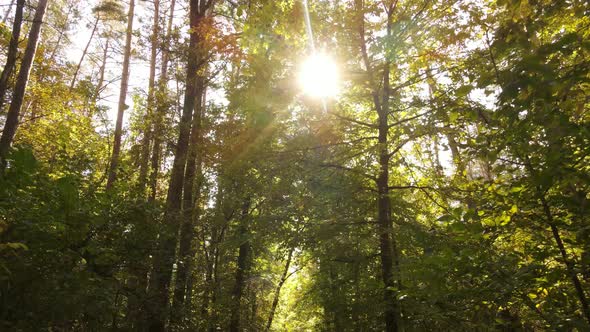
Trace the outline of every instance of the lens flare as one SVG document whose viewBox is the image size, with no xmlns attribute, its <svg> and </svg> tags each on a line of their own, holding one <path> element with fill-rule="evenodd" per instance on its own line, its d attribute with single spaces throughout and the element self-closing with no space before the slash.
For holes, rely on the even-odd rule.
<svg viewBox="0 0 590 332">
<path fill-rule="evenodd" d="M 303 92 L 307 95 L 320 98 L 335 97 L 339 91 L 339 75 L 338 68 L 335 61 L 329 56 L 323 53 L 318 53 L 311 56 L 302 63 L 298 79 Z"/>
</svg>

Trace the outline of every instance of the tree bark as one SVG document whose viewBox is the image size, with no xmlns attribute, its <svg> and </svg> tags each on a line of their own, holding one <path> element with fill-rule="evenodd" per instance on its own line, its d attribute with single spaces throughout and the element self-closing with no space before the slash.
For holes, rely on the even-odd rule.
<svg viewBox="0 0 590 332">
<path fill-rule="evenodd" d="M 8 111 L 4 129 L 0 141 L 0 169 L 5 168 L 5 159 L 14 138 L 18 124 L 19 114 L 23 103 L 25 92 L 27 86 L 31 68 L 33 63 L 40 35 L 42 22 L 47 8 L 48 0 L 39 0 L 29 35 L 28 41 L 18 74 L 10 106 Z"/>
<path fill-rule="evenodd" d="M 130 0 L 127 20 L 126 40 L 124 54 L 121 83 L 118 106 L 118 110 L 114 136 L 114 141 L 109 170 L 106 188 L 107 190 L 111 189 L 116 179 L 118 165 L 121 146 L 122 129 L 124 112 L 127 107 L 125 103 L 128 89 L 129 69 L 131 50 L 132 34 L 134 14 L 135 4 L 135 0 Z"/>
<path fill-rule="evenodd" d="M 173 302 L 172 319 L 174 323 L 179 323 L 183 318 L 186 307 L 190 305 L 190 299 L 186 298 L 187 288 L 190 271 L 190 262 L 193 258 L 194 254 L 193 245 L 194 247 L 193 239 L 195 238 L 194 221 L 198 216 L 199 212 L 198 203 L 200 196 L 200 180 L 195 184 L 195 179 L 200 176 L 200 169 L 201 157 L 200 153 L 201 123 L 204 109 L 202 104 L 205 86 L 203 77 L 197 77 L 197 95 L 191 133 L 189 151 L 187 159 L 184 182 L 183 211 L 183 218 L 180 233 L 180 239 L 177 266 L 177 274 Z"/>
<path fill-rule="evenodd" d="M 248 198 L 243 202 L 238 233 L 241 240 L 237 261 L 237 267 L 234 288 L 232 292 L 231 317 L 229 331 L 232 332 L 239 332 L 241 329 L 241 303 L 246 279 L 250 269 L 251 261 L 251 246 L 250 241 L 248 238 L 248 216 L 250 205 L 250 199 Z"/>
<path fill-rule="evenodd" d="M 6 62 L 0 78 L 0 112 L 3 106 L 6 92 L 8 88 L 8 82 L 16 66 L 16 62 L 18 53 L 18 46 L 22 24 L 23 18 L 23 11 L 25 3 L 25 0 L 18 0 L 13 24 L 11 38 L 9 44 Z"/>
<path fill-rule="evenodd" d="M 381 107 L 378 111 L 379 131 L 379 172 L 377 180 L 378 200 L 378 219 L 380 243 L 380 253 L 382 273 L 382 277 L 385 288 L 384 294 L 385 298 L 385 311 L 386 331 L 391 332 L 398 330 L 396 296 L 393 268 L 394 254 L 394 246 L 392 236 L 391 203 L 389 193 L 389 153 L 387 145 L 388 143 L 388 127 L 387 112 Z M 385 76 L 389 74 L 389 69 L 386 67 L 384 77 L 384 83 L 389 83 Z"/>
<path fill-rule="evenodd" d="M 171 172 L 164 218 L 164 228 L 161 233 L 158 248 L 155 256 L 152 283 L 153 287 L 150 287 L 151 308 L 150 315 L 149 332 L 164 331 L 167 316 L 168 296 L 176 245 L 176 235 L 179 228 L 181 217 L 181 208 L 184 174 L 188 151 L 192 115 L 195 103 L 196 91 L 196 82 L 199 65 L 199 58 L 201 39 L 197 28 L 202 22 L 209 7 L 199 6 L 201 1 L 191 0 L 189 9 L 190 27 L 189 51 L 186 75 L 186 87 L 181 118 L 179 125 L 179 135 L 176 147 L 175 156 Z M 214 1 L 208 1 L 207 5 L 212 6 Z"/>
</svg>

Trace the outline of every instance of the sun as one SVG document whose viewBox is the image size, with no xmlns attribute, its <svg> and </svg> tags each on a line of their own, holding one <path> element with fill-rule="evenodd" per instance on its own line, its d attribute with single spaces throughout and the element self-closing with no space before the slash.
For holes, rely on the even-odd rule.
<svg viewBox="0 0 590 332">
<path fill-rule="evenodd" d="M 339 75 L 338 68 L 335 61 L 328 55 L 324 53 L 316 53 L 305 60 L 301 65 L 298 80 L 300 86 L 305 94 L 314 97 L 320 98 L 335 97 L 339 91 Z"/>
</svg>

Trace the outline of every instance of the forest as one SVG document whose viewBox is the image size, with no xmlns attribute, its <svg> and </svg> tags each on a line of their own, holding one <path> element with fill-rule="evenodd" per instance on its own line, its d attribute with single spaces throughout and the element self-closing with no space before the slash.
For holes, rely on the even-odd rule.
<svg viewBox="0 0 590 332">
<path fill-rule="evenodd" d="M 0 332 L 188 331 L 385 332 L 446 331 L 590 331 L 590 2 L 581 0 L 0 0 Z"/>
</svg>

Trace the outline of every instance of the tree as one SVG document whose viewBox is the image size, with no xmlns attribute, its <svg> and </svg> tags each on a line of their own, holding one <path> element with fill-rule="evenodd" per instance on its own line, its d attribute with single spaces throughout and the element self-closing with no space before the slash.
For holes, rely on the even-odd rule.
<svg viewBox="0 0 590 332">
<path fill-rule="evenodd" d="M 163 46 L 161 64 L 160 76 L 158 80 L 157 90 L 155 94 L 155 98 L 156 108 L 154 116 L 153 132 L 154 138 L 153 146 L 150 161 L 150 166 L 151 170 L 149 182 L 149 200 L 154 202 L 157 192 L 157 184 L 160 171 L 161 147 L 163 134 L 162 129 L 167 105 L 168 79 L 169 53 L 171 45 L 172 33 L 172 26 L 174 18 L 175 0 L 171 0 L 165 38 L 165 42 Z"/>
<path fill-rule="evenodd" d="M 588 330 L 590 163 L 588 80 L 588 3 L 579 1 L 479 1 L 457 0 L 417 1 L 155 1 L 127 16 L 127 30 L 119 24 L 125 17 L 120 1 L 92 0 L 82 7 L 74 0 L 52 1 L 43 20 L 54 28 L 41 30 L 35 51 L 18 52 L 18 27 L 33 35 L 40 20 L 28 21 L 27 4 L 0 24 L 1 55 L 15 60 L 5 86 L 13 95 L 6 128 L 17 122 L 1 161 L 6 165 L 0 178 L 0 330 L 15 331 L 382 331 L 409 330 L 480 331 Z M 112 172 L 111 95 L 119 96 L 118 112 L 130 92 L 129 126 L 119 124 L 116 166 Z M 340 88 L 336 95 L 319 98 L 309 87 L 335 70 Z M 122 66 L 110 60 L 119 49 L 128 55 L 125 72 L 131 92 L 114 87 Z M 84 27 L 79 14 L 93 11 L 86 38 L 77 38 L 76 30 Z M 300 73 L 317 55 L 327 62 L 304 75 Z M 140 34 L 132 31 L 132 20 L 143 24 Z M 74 48 L 85 53 L 70 62 Z"/>
<path fill-rule="evenodd" d="M 192 117 L 197 93 L 196 86 L 197 74 L 202 65 L 201 50 L 202 36 L 198 33 L 210 9 L 214 5 L 213 1 L 203 3 L 191 0 L 189 10 L 189 22 L 190 34 L 188 58 L 186 70 L 186 85 L 178 138 L 166 201 L 165 216 L 165 227 L 160 235 L 158 250 L 154 259 L 153 285 L 150 289 L 152 301 L 150 313 L 151 317 L 149 327 L 149 331 L 163 331 L 166 319 L 167 311 L 168 293 L 176 243 L 176 233 L 180 224 L 181 212 L 182 190 L 184 175 L 184 170 L 187 158 Z"/>
<path fill-rule="evenodd" d="M 6 92 L 8 88 L 8 83 L 12 73 L 16 66 L 18 47 L 19 40 L 23 17 L 23 12 L 25 1 L 23 0 L 19 0 L 16 5 L 15 17 L 13 23 L 12 32 L 5 65 L 3 70 L 0 76 L 0 110 L 2 109 L 4 102 Z"/>
<path fill-rule="evenodd" d="M 3 131 L 0 140 L 0 163 L 2 170 L 6 165 L 6 157 L 15 135 L 19 119 L 19 115 L 23 102 L 31 68 L 35 55 L 43 21 L 48 2 L 47 0 L 40 0 L 37 6 L 32 25 L 29 34 L 27 45 L 15 84 L 14 90 Z"/>
<path fill-rule="evenodd" d="M 133 26 L 135 4 L 135 0 L 130 0 L 127 18 L 127 24 L 125 44 L 123 59 L 122 75 L 120 88 L 116 126 L 115 124 L 114 140 L 107 181 L 107 189 L 111 189 L 116 179 L 117 169 L 119 162 L 121 146 L 123 120 L 123 116 L 126 108 L 128 107 L 125 102 L 127 94 L 131 53 L 132 34 Z"/>
</svg>

